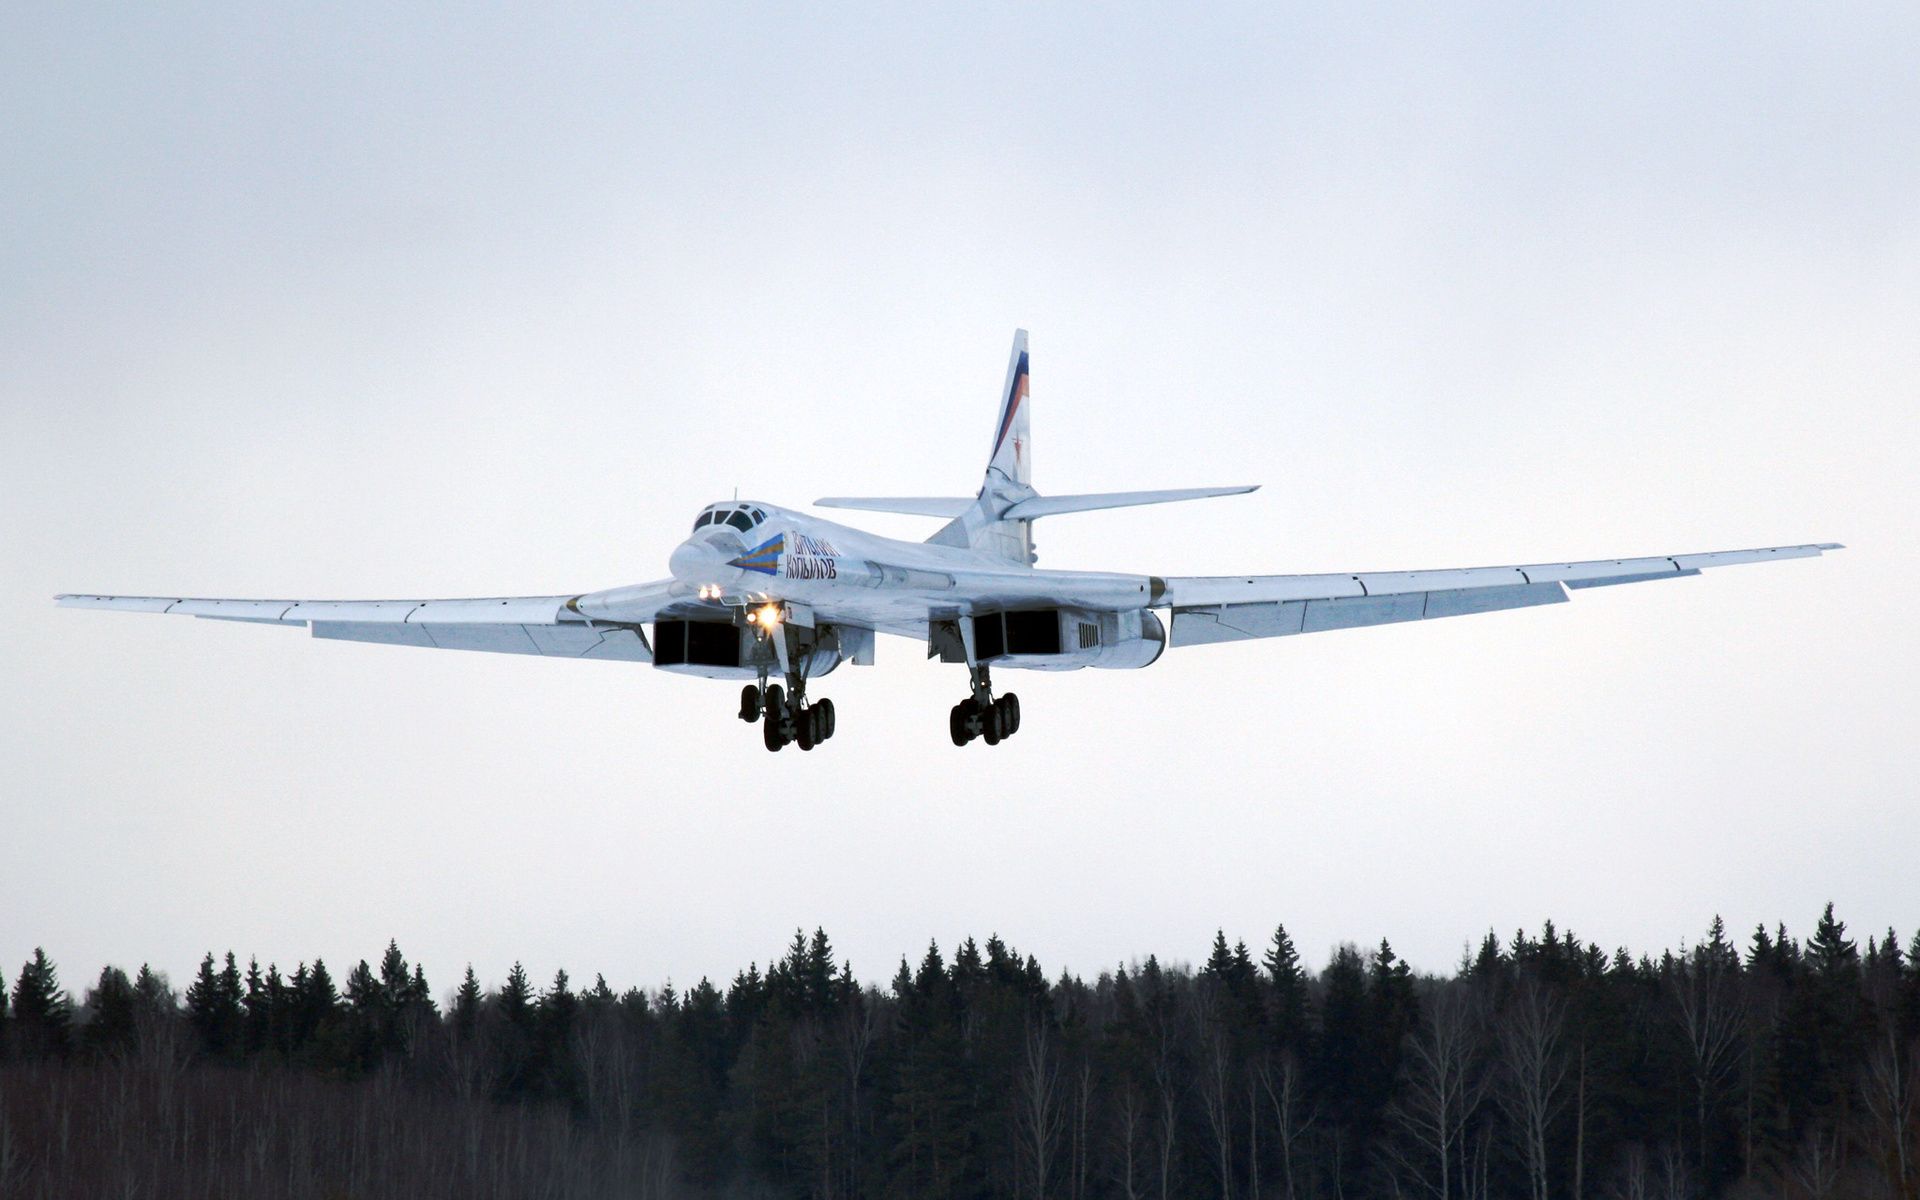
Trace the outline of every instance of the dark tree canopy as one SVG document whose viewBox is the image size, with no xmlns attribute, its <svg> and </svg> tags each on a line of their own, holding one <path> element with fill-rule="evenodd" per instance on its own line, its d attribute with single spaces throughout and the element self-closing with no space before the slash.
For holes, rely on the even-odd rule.
<svg viewBox="0 0 1920 1200">
<path fill-rule="evenodd" d="M 1150 957 L 1087 979 L 1044 969 L 996 935 L 902 958 L 886 989 L 860 983 L 823 930 L 798 931 L 765 968 L 750 963 L 727 982 L 617 993 L 601 975 L 583 990 L 564 969 L 539 988 L 519 963 L 489 992 L 469 965 L 441 1012 L 420 965 L 393 944 L 347 972 L 343 993 L 319 959 L 292 969 L 208 953 L 181 999 L 156 971 L 105 968 L 76 1011 L 38 950 L 6 993 L 0 1114 L 49 1187 L 0 1176 L 24 1195 L 90 1195 L 161 1187 L 155 1195 L 241 1194 L 261 1154 L 315 1177 L 314 1194 L 630 1195 L 1228 1200 L 1394 1197 L 1828 1196 L 1920 1198 L 1920 935 L 1852 937 L 1829 905 L 1803 944 L 1781 926 L 1756 928 L 1740 949 L 1716 916 L 1696 943 L 1652 957 L 1603 949 L 1551 924 L 1501 940 L 1489 931 L 1451 977 L 1417 977 L 1387 942 L 1340 946 L 1313 972 L 1281 925 L 1258 953 L 1219 930 L 1194 969 Z"/>
</svg>

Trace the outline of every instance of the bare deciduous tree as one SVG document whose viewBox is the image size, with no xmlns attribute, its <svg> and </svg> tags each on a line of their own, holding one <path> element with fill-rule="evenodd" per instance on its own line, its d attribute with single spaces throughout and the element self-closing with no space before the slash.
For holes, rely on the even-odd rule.
<svg viewBox="0 0 1920 1200">
<path fill-rule="evenodd" d="M 1920 1195 L 1920 1172 L 1916 1171 L 1913 1144 L 1916 1128 L 1920 1126 L 1920 1089 L 1916 1089 L 1916 1074 L 1920 1074 L 1920 1045 L 1901 1046 L 1895 1021 L 1885 1021 L 1862 1072 L 1860 1091 L 1869 1126 L 1876 1141 L 1879 1160 L 1893 1194 L 1901 1200 L 1913 1200 Z"/>
<path fill-rule="evenodd" d="M 1221 1200 L 1231 1200 L 1233 1111 L 1237 1106 L 1237 1090 L 1234 1086 L 1235 1062 L 1227 1015 L 1221 1011 L 1222 991 L 1214 980 L 1203 978 L 1193 988 L 1193 1013 L 1200 1051 L 1198 1088 L 1209 1127 L 1214 1139 L 1215 1161 Z"/>
<path fill-rule="evenodd" d="M 1146 1119 L 1146 1101 L 1137 1088 L 1129 1085 L 1122 1088 L 1115 1103 L 1115 1119 L 1114 1138 L 1116 1153 L 1114 1157 L 1114 1179 L 1119 1185 L 1126 1200 L 1142 1200 L 1138 1182 L 1140 1152 L 1142 1148 Z"/>
<path fill-rule="evenodd" d="M 1406 1046 L 1404 1084 L 1390 1114 L 1403 1139 L 1387 1142 L 1387 1149 L 1410 1182 L 1424 1193 L 1446 1200 L 1456 1195 L 1455 1181 L 1467 1179 L 1466 1124 L 1484 1097 L 1486 1076 L 1481 1063 L 1482 1032 L 1472 996 L 1466 985 L 1441 984 L 1423 998 L 1421 1022 Z"/>
<path fill-rule="evenodd" d="M 1695 1113 L 1696 1162 L 1703 1171 L 1708 1145 L 1709 1113 L 1715 1102 L 1738 1077 L 1743 1059 L 1740 1045 L 1747 1023 L 1741 996 L 1738 956 L 1725 941 L 1722 922 L 1715 917 L 1707 940 L 1696 946 L 1690 954 L 1667 965 L 1666 982 L 1682 1037 L 1688 1047 Z"/>
<path fill-rule="evenodd" d="M 1301 1140 L 1313 1124 L 1316 1116 L 1305 1101 L 1302 1073 L 1297 1056 L 1290 1048 L 1279 1054 L 1277 1064 L 1262 1064 L 1257 1068 L 1262 1088 L 1268 1099 L 1281 1152 L 1282 1174 L 1285 1200 L 1295 1200 L 1300 1191 L 1298 1166 Z"/>
<path fill-rule="evenodd" d="M 1498 1040 L 1502 1084 L 1498 1092 L 1527 1172 L 1532 1200 L 1548 1200 L 1549 1161 L 1548 1140 L 1549 1128 L 1565 1102 L 1563 1091 L 1567 1068 L 1563 1052 L 1564 1003 L 1559 997 L 1530 977 L 1520 978 L 1498 1019 Z"/>
<path fill-rule="evenodd" d="M 1809 1200 L 1822 1200 L 1835 1195 L 1840 1173 L 1840 1135 L 1838 1130 L 1827 1126 L 1817 1126 L 1808 1130 L 1802 1141 L 1799 1151 L 1789 1169 L 1790 1178 L 1802 1188 Z"/>
<path fill-rule="evenodd" d="M 1047 1019 L 1043 1014 L 1033 1013 L 1027 1021 L 1020 1075 L 1017 1117 L 1022 1149 L 1025 1153 L 1037 1200 L 1043 1200 L 1052 1171 L 1054 1149 L 1062 1128 L 1064 1114 L 1060 1096 L 1059 1065 Z"/>
</svg>

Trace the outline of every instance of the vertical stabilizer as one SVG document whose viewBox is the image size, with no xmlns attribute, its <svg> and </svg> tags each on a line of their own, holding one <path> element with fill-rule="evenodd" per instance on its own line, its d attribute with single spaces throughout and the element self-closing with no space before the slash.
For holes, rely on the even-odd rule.
<svg viewBox="0 0 1920 1200">
<path fill-rule="evenodd" d="M 1001 400 L 994 441 L 987 468 L 989 484 L 997 473 L 1004 481 L 1019 485 L 1030 485 L 1031 469 L 1028 332 L 1023 329 L 1016 331 Z"/>
<path fill-rule="evenodd" d="M 1031 483 L 1031 407 L 1029 369 L 1028 332 L 1016 330 L 1000 401 L 990 453 L 978 497 L 969 508 L 928 540 L 932 543 L 962 547 L 1023 564 L 1034 561 L 1029 521 L 1000 519 L 1012 506 L 1035 496 Z"/>
</svg>

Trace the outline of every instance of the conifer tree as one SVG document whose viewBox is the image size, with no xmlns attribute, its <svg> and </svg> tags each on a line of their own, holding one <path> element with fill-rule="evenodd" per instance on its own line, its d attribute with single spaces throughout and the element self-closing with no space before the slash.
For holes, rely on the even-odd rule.
<svg viewBox="0 0 1920 1200">
<path fill-rule="evenodd" d="M 304 1058 L 315 1059 L 323 1055 L 322 1039 L 328 1035 L 335 1022 L 339 1001 L 338 993 L 324 961 L 317 957 L 311 968 L 297 967 L 293 988 L 293 1028 L 291 1038 L 294 1053 Z"/>
<path fill-rule="evenodd" d="M 416 963 L 407 990 L 405 1002 L 410 1009 L 432 1015 L 438 1012 L 429 985 L 424 975 L 423 965 Z"/>
<path fill-rule="evenodd" d="M 42 948 L 37 948 L 17 976 L 12 995 L 11 1033 L 15 1051 L 25 1058 L 32 1059 L 64 1055 L 67 1050 L 71 1020 L 71 1000 L 59 986 L 56 968 Z"/>
<path fill-rule="evenodd" d="M 362 958 L 348 974 L 343 996 L 350 1025 L 349 1052 L 353 1069 L 368 1070 L 378 1064 L 383 1052 L 389 1015 L 384 993 L 367 961 Z"/>
<path fill-rule="evenodd" d="M 455 1036 L 463 1041 L 471 1038 L 476 1030 L 481 997 L 481 991 L 471 963 L 468 963 L 462 983 L 455 993 L 450 1012 Z"/>
<path fill-rule="evenodd" d="M 134 987 L 137 1004 L 144 1013 L 151 1015 L 171 1015 L 177 1010 L 177 999 L 169 983 L 164 975 L 151 969 L 148 964 L 143 963 L 135 978 Z"/>
<path fill-rule="evenodd" d="M 1309 1026 L 1309 995 L 1307 978 L 1294 945 L 1283 925 L 1277 925 L 1263 960 L 1271 990 L 1271 1027 L 1275 1048 L 1283 1052 L 1290 1049 L 1297 1052 L 1303 1049 Z"/>
<path fill-rule="evenodd" d="M 502 1019 L 493 1024 L 493 1050 L 496 1061 L 496 1091 L 501 1099 L 519 1099 L 537 1094 L 539 1083 L 535 1073 L 537 1040 L 537 1010 L 533 988 L 522 964 L 517 961 L 512 966 L 505 984 L 496 996 L 497 1011 Z"/>
<path fill-rule="evenodd" d="M 506 982 L 499 994 L 499 1002 L 502 1013 L 510 1023 L 517 1027 L 530 1030 L 533 1022 L 533 990 L 522 964 L 516 960 L 511 969 Z"/>
<path fill-rule="evenodd" d="M 222 1058 L 238 1050 L 237 1037 L 241 1019 L 237 970 L 231 988 L 227 983 L 224 972 L 216 970 L 214 955 L 210 951 L 204 957 L 194 981 L 187 989 L 185 1000 L 188 1019 L 198 1038 L 202 1052 L 210 1057 Z M 234 961 L 229 953 L 229 965 Z"/>
<path fill-rule="evenodd" d="M 397 1013 L 405 1007 L 410 981 L 409 969 L 403 955 L 398 949 L 396 939 L 391 939 L 383 956 L 380 968 L 380 989 L 382 1002 L 387 1011 Z"/>
<path fill-rule="evenodd" d="M 244 980 L 242 1003 L 244 1033 L 242 1039 L 246 1056 L 251 1057 L 264 1051 L 270 1045 L 273 1011 L 266 977 L 259 968 L 256 957 L 250 957 Z"/>
<path fill-rule="evenodd" d="M 116 1055 L 130 1053 L 136 1045 L 136 1007 L 138 1003 L 133 984 L 120 968 L 109 965 L 103 968 L 98 981 L 87 997 L 85 1006 L 90 1017 L 83 1029 L 83 1041 L 89 1050 L 100 1055 Z"/>
</svg>

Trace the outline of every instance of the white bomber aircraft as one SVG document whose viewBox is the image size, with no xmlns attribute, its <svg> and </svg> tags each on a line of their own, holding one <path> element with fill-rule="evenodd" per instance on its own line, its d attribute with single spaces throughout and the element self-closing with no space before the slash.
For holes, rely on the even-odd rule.
<svg viewBox="0 0 1920 1200">
<path fill-rule="evenodd" d="M 1564 602 L 1573 589 L 1696 575 L 1706 567 L 1815 556 L 1840 546 L 1831 543 L 1566 563 L 1418 571 L 1194 577 L 1035 569 L 1031 525 L 1044 516 L 1250 492 L 1251 486 L 1045 496 L 1032 487 L 1028 334 L 1016 334 L 983 482 L 974 497 L 824 498 L 815 505 L 948 518 L 925 543 L 902 542 L 765 503 L 731 500 L 706 506 L 669 560 L 670 578 L 596 592 L 536 597 L 434 600 L 266 600 L 60 595 L 60 605 L 309 627 L 314 637 L 413 646 L 642 662 L 670 672 L 745 681 L 738 716 L 760 724 L 768 751 L 794 742 L 807 751 L 834 735 L 833 701 L 808 701 L 807 684 L 844 662 L 871 665 L 877 632 L 922 641 L 929 656 L 968 667 L 971 694 L 950 710 L 949 733 L 956 747 L 978 738 L 995 745 L 1021 728 L 1017 695 L 993 695 L 992 669 L 1142 668 L 1154 664 L 1166 648 L 1281 636 Z"/>
</svg>

